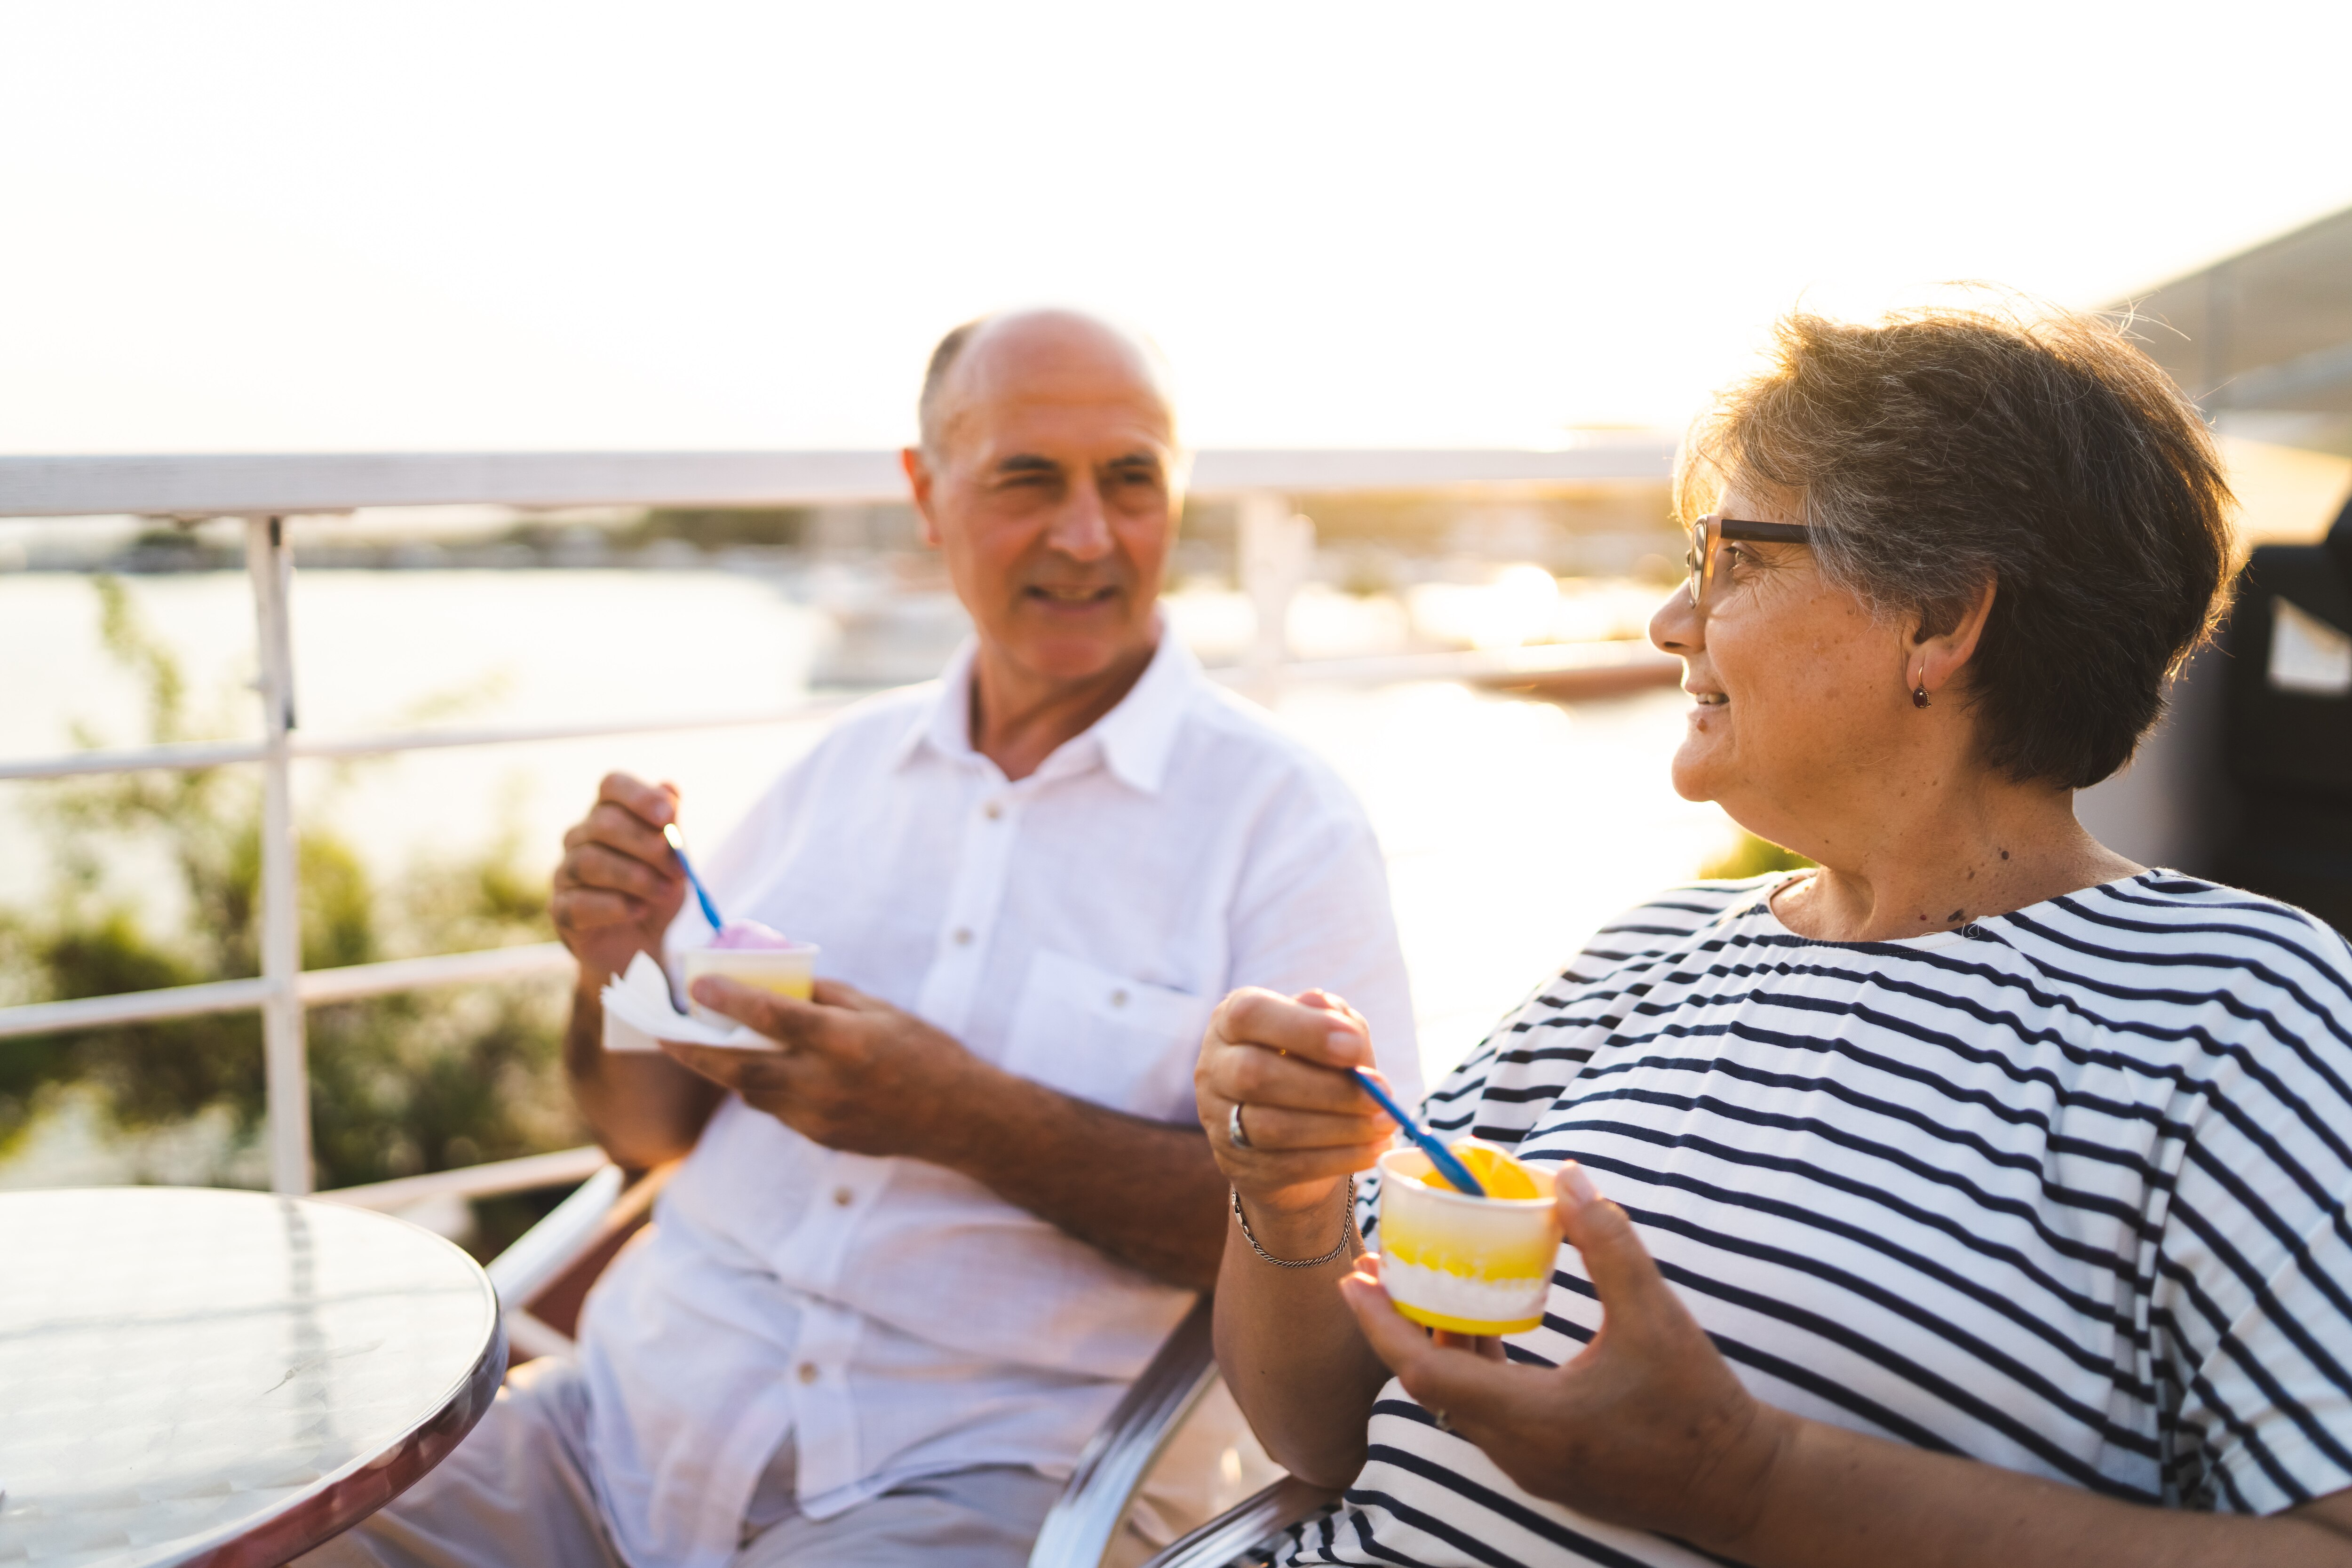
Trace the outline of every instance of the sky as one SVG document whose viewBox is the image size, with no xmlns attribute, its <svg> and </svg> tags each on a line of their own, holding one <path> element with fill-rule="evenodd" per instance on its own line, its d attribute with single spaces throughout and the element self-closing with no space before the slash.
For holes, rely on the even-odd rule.
<svg viewBox="0 0 2352 1568">
<path fill-rule="evenodd" d="M 1821 5 L 1376 4 L 699 4 L 0 0 L 0 452 L 881 447 L 907 439 L 923 355 L 947 325 L 992 307 L 1055 300 L 1115 313 L 1152 331 L 1175 362 L 1188 439 L 1205 446 L 1547 445 L 1591 424 L 1678 428 L 1798 305 L 1863 316 L 1953 279 L 1986 279 L 2067 305 L 2098 306 L 2352 203 L 2352 127 L 2341 111 L 2352 8 L 2340 4 Z"/>
</svg>

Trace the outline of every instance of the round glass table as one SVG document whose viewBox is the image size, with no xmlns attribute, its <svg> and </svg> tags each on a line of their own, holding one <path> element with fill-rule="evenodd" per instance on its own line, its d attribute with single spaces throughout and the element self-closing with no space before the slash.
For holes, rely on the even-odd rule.
<svg viewBox="0 0 2352 1568">
<path fill-rule="evenodd" d="M 75 1568 L 141 1568 L 166 1564 L 266 1568 L 284 1563 L 375 1510 L 446 1456 L 488 1407 L 505 1370 L 505 1342 L 495 1295 L 482 1269 L 461 1250 L 432 1233 L 385 1215 L 323 1203 L 215 1189 L 121 1188 L 0 1193 L 0 1560 Z"/>
</svg>

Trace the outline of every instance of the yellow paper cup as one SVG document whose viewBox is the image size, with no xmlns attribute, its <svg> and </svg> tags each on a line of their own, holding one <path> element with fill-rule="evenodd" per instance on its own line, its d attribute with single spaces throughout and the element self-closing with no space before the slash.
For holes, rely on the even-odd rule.
<svg viewBox="0 0 2352 1568">
<path fill-rule="evenodd" d="M 817 944 L 796 942 L 782 948 L 691 949 L 682 956 L 691 1016 L 714 1026 L 728 1027 L 736 1022 L 692 1000 L 691 992 L 697 978 L 716 973 L 761 990 L 806 1001 L 812 997 L 814 960 L 819 951 Z"/>
<path fill-rule="evenodd" d="M 1531 1197 L 1474 1197 L 1424 1182 L 1433 1169 L 1426 1154 L 1409 1147 L 1394 1149 L 1381 1156 L 1380 1241 L 1381 1283 L 1402 1315 L 1431 1328 L 1486 1336 L 1521 1331 L 1539 1326 L 1559 1241 L 1552 1221 L 1553 1200 L 1549 1171 L 1519 1163 L 1494 1146 L 1466 1140 L 1449 1145 L 1454 1152 L 1483 1151 L 1526 1175 L 1538 1194 Z"/>
</svg>

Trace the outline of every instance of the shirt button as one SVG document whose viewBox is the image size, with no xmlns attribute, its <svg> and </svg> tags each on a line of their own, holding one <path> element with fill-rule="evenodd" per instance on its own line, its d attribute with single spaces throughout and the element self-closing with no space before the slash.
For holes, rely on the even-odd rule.
<svg viewBox="0 0 2352 1568">
<path fill-rule="evenodd" d="M 1128 993 L 1123 989 L 1113 989 L 1109 995 L 1109 1003 L 1114 1007 L 1123 1007 L 1128 1000 Z"/>
<path fill-rule="evenodd" d="M 959 927 L 952 932 L 952 941 L 959 946 L 967 945 L 971 942 L 973 932 L 967 927 Z"/>
<path fill-rule="evenodd" d="M 983 807 L 985 816 L 992 821 L 1001 818 L 1003 809 L 999 802 L 990 801 Z"/>
<path fill-rule="evenodd" d="M 838 1206 L 846 1207 L 854 1205 L 856 1194 L 853 1189 L 844 1186 L 835 1189 L 832 1195 L 834 1203 Z"/>
<path fill-rule="evenodd" d="M 813 1384 L 820 1377 L 820 1370 L 814 1363 L 804 1361 L 799 1363 L 796 1372 L 799 1381 L 804 1384 Z"/>
</svg>

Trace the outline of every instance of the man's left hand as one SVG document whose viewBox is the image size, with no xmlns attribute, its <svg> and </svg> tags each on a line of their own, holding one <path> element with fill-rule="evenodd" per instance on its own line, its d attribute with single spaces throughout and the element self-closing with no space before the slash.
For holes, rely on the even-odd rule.
<svg viewBox="0 0 2352 1568">
<path fill-rule="evenodd" d="M 952 1037 L 909 1014 L 840 983 L 818 980 L 809 1002 L 761 991 L 722 976 L 705 975 L 694 982 L 693 999 L 776 1041 L 779 1050 L 761 1051 L 662 1041 L 664 1052 L 812 1140 L 829 1148 L 870 1155 L 913 1155 L 939 1161 L 958 1123 L 952 1109 L 980 1087 L 972 1080 L 990 1070 Z"/>
</svg>

